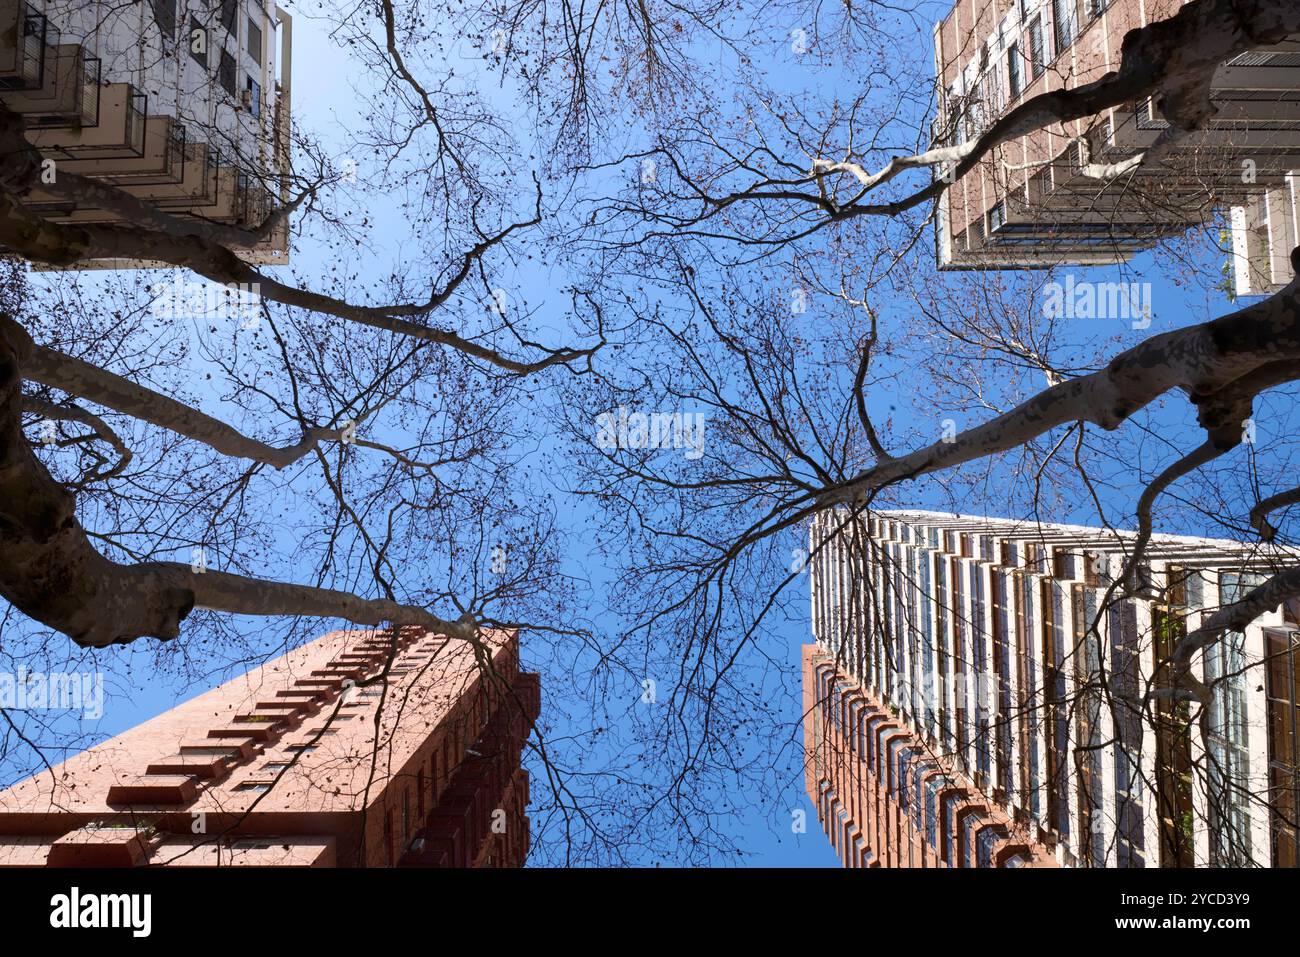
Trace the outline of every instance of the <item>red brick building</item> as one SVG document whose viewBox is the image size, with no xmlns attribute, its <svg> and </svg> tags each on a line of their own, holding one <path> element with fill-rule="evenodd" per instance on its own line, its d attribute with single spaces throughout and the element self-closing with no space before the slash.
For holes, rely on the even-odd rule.
<svg viewBox="0 0 1300 957">
<path fill-rule="evenodd" d="M 1118 175 L 1098 176 L 1096 168 L 1127 163 L 1152 146 L 1168 125 L 1152 99 L 1126 103 L 1081 120 L 1052 124 L 998 147 L 942 194 L 935 219 L 938 264 L 945 269 L 998 269 L 1122 263 L 1165 238 L 1209 222 L 1230 207 L 1232 270 L 1238 295 L 1259 294 L 1282 287 L 1291 277 L 1288 253 L 1300 240 L 1296 211 L 1300 187 L 1300 41 L 1291 41 L 1242 54 L 1221 66 L 1212 79 L 1212 99 L 1217 112 L 1205 129 L 1183 137 L 1170 155 Z M 1123 38 L 1130 31 L 1174 16 L 1189 0 L 958 0 L 934 31 L 939 110 L 933 128 L 934 146 L 958 146 L 978 138 L 999 118 L 1039 94 L 1083 86 L 1119 68 Z"/>
<path fill-rule="evenodd" d="M 397 631 L 337 631 L 298 648 L 0 793 L 0 866 L 281 865 L 316 866 L 521 866 L 529 850 L 528 775 L 520 766 L 522 747 L 541 706 L 539 677 L 519 672 L 516 633 L 484 633 L 485 666 L 477 665 L 472 647 L 408 626 Z"/>
<path fill-rule="evenodd" d="M 1050 848 L 1036 841 L 947 761 L 942 761 L 901 716 L 835 666 L 835 662 L 816 644 L 803 647 L 803 671 L 806 791 L 817 808 L 819 821 L 844 867 L 1056 867 Z"/>
</svg>

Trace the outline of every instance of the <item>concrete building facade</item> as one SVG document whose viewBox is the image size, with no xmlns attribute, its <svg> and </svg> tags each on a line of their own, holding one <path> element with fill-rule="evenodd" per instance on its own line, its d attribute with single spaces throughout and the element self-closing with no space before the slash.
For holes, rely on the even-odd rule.
<svg viewBox="0 0 1300 957">
<path fill-rule="evenodd" d="M 804 649 L 804 694 L 808 792 L 843 861 L 860 866 L 1296 866 L 1300 857 L 1295 824 L 1300 781 L 1297 729 L 1300 664 L 1300 608 L 1285 604 L 1216 642 L 1194 659 L 1194 676 L 1213 691 L 1205 706 L 1155 696 L 1172 647 L 1219 606 L 1232 602 L 1297 556 L 1281 549 L 1175 536 L 1155 536 L 1138 571 L 1141 597 L 1107 596 L 1134 541 L 1131 533 L 910 511 L 856 517 L 841 509 L 820 516 L 812 528 L 811 593 L 815 643 Z"/>
<path fill-rule="evenodd" d="M 291 18 L 271 0 L 145 0 L 124 4 L 101 0 L 0 0 L 0 104 L 23 118 L 27 137 L 49 165 L 44 175 L 57 177 L 59 170 L 81 174 L 173 216 L 251 230 L 261 225 L 272 208 L 289 197 L 291 97 Z M 54 223 L 114 223 L 122 212 L 86 201 L 73 202 L 40 188 L 24 199 L 28 208 Z M 231 248 L 249 262 L 272 264 L 288 262 L 288 222 L 282 222 L 261 239 Z M 114 260 L 85 263 L 79 268 L 141 266 L 150 264 Z"/>
<path fill-rule="evenodd" d="M 518 671 L 517 635 L 493 631 L 482 638 L 490 668 L 477 665 L 472 648 L 412 626 L 393 631 L 331 632 L 0 793 L 0 866 L 522 866 L 529 850 L 529 781 L 520 764 L 522 748 L 540 708 L 539 676 Z"/>
<path fill-rule="evenodd" d="M 1151 99 L 1127 103 L 1086 119 L 1051 125 L 998 148 L 943 193 L 936 216 L 936 249 L 940 268 L 997 269 L 1121 263 L 1164 238 L 1228 213 L 1231 276 L 1237 295 L 1270 293 L 1290 280 L 1289 252 L 1299 244 L 1296 169 L 1300 167 L 1300 42 L 1293 41 L 1240 55 L 1216 70 L 1211 89 L 1217 112 L 1207 129 L 1183 138 L 1170 157 L 1112 177 L 1098 177 L 1092 167 L 1124 163 L 1152 145 L 1168 125 Z M 1037 94 L 1081 86 L 1119 68 L 1122 39 L 1128 31 L 1172 16 L 1189 0 L 960 0 L 934 31 L 939 110 L 932 132 L 933 145 L 959 145 L 977 138 L 998 118 Z"/>
</svg>

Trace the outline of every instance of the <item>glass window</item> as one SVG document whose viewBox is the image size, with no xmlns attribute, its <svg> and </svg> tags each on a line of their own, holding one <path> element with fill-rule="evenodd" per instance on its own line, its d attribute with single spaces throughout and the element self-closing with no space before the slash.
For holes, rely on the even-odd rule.
<svg viewBox="0 0 1300 957">
<path fill-rule="evenodd" d="M 1035 16 L 1031 21 L 1026 31 L 1029 39 L 1029 62 L 1031 79 L 1035 79 L 1043 72 L 1045 65 L 1041 17 Z"/>
<path fill-rule="evenodd" d="M 1115 721 L 1113 755 L 1115 771 L 1114 789 L 1116 804 L 1115 836 L 1116 862 L 1119 867 L 1145 867 L 1144 842 L 1143 789 L 1141 769 L 1142 715 L 1139 706 L 1126 703 L 1139 701 L 1142 685 L 1140 670 L 1141 645 L 1136 622 L 1136 608 L 1133 602 L 1125 601 L 1110 608 L 1108 613 L 1111 644 L 1111 663 Z"/>
<path fill-rule="evenodd" d="M 1246 712 L 1247 682 L 1243 631 L 1227 632 L 1206 650 L 1204 657 L 1205 678 L 1214 693 L 1208 716 L 1209 732 L 1207 753 L 1210 859 L 1212 865 L 1241 867 L 1251 865 L 1250 817 L 1247 794 L 1244 787 L 1249 775 L 1249 741 Z M 1254 574 L 1221 573 L 1220 578 L 1220 605 L 1231 605 L 1265 580 L 1266 576 Z"/>
<path fill-rule="evenodd" d="M 218 69 L 218 83 L 229 95 L 234 96 L 236 91 L 236 71 L 234 58 L 224 48 L 221 52 Z"/>
<path fill-rule="evenodd" d="M 994 828 L 988 827 L 980 832 L 976 840 L 977 846 L 977 868 L 990 868 L 994 867 L 993 854 L 993 849 L 1000 836 Z"/>
<path fill-rule="evenodd" d="M 1075 0 L 1052 0 L 1053 21 L 1055 28 L 1055 54 L 1059 55 L 1072 43 L 1077 32 L 1078 20 L 1078 14 Z"/>
<path fill-rule="evenodd" d="M 992 207 L 988 214 L 988 232 L 992 233 L 1003 226 L 1005 223 L 1005 203 L 999 202 Z"/>
<path fill-rule="evenodd" d="M 1268 659 L 1266 678 L 1270 762 L 1269 767 L 1271 862 L 1274 867 L 1295 867 L 1300 865 L 1300 830 L 1296 825 L 1297 810 L 1300 806 L 1300 739 L 1296 733 L 1300 724 L 1300 702 L 1297 691 L 1300 680 L 1300 653 L 1294 632 L 1268 631 L 1265 648 Z"/>
<path fill-rule="evenodd" d="M 976 768 L 978 777 L 977 785 L 982 788 L 988 788 L 991 763 L 989 704 L 987 690 L 987 645 L 985 621 L 985 590 L 983 566 L 971 561 L 969 565 L 969 580 L 972 608 L 971 641 L 973 660 L 973 672 Z"/>
<path fill-rule="evenodd" d="M 1103 703 L 1100 637 L 1094 624 L 1097 620 L 1100 590 L 1086 585 L 1073 585 L 1075 617 L 1074 647 L 1082 649 L 1082 654 L 1077 656 L 1076 676 L 1081 689 L 1077 718 L 1079 745 L 1087 749 L 1077 754 L 1078 784 L 1078 816 L 1083 849 L 1093 866 L 1104 867 L 1106 854 L 1104 829 L 1107 823 L 1103 811 L 1101 780 L 1102 749 L 1106 746 L 1101 736 L 1100 722 Z"/>
<path fill-rule="evenodd" d="M 937 659 L 937 675 L 936 690 L 938 701 L 940 737 L 943 749 L 950 752 L 953 746 L 950 717 L 947 705 L 947 693 L 949 670 L 948 642 L 947 638 L 948 614 L 947 564 L 943 555 L 935 554 L 935 599 Z"/>
<path fill-rule="evenodd" d="M 932 741 L 937 733 L 937 706 L 935 698 L 934 665 L 934 625 L 931 580 L 932 557 L 930 551 L 920 551 L 918 567 L 920 582 L 922 627 L 921 644 L 920 680 L 918 691 L 921 700 L 923 723 L 927 735 Z"/>
<path fill-rule="evenodd" d="M 1160 824 L 1160 865 L 1172 867 L 1193 866 L 1192 758 L 1190 740 L 1191 712 L 1188 702 L 1158 699 L 1155 709 L 1157 760 L 1157 812 Z M 1174 610 L 1156 607 L 1153 614 L 1154 641 L 1152 650 L 1155 673 L 1153 680 L 1158 685 L 1165 680 L 1164 672 L 1173 649 L 1185 635 L 1185 618 Z"/>
<path fill-rule="evenodd" d="M 260 66 L 263 62 L 263 39 L 262 30 L 252 18 L 247 19 L 246 49 L 249 56 Z"/>
<path fill-rule="evenodd" d="M 1037 617 L 1033 613 L 1034 580 L 1028 573 L 1016 572 L 1014 578 L 1016 596 L 1016 623 L 1017 661 L 1020 699 L 1017 703 L 1020 714 L 1020 770 L 1023 799 L 1032 817 L 1037 819 L 1040 813 L 1039 796 L 1039 760 L 1038 756 L 1039 716 L 1042 703 L 1039 686 L 1037 658 L 1035 653 Z"/>
</svg>

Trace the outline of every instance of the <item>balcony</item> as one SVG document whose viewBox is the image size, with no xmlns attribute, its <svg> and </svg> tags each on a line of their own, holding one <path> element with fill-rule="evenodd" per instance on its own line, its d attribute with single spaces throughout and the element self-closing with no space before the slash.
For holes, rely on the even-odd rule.
<svg viewBox="0 0 1300 957">
<path fill-rule="evenodd" d="M 0 0 L 0 103 L 24 118 L 28 140 L 61 168 L 112 186 L 181 220 L 219 224 L 252 231 L 260 227 L 277 203 L 287 201 L 288 139 L 289 107 L 287 73 L 278 87 L 273 110 L 251 134 L 245 156 L 216 148 L 166 113 L 151 114 L 147 98 L 127 76 L 102 77 L 103 66 L 79 37 L 63 35 L 54 23 L 21 0 Z M 119 212 L 72 200 L 38 186 L 24 201 L 30 210 L 56 224 L 120 222 Z M 267 238 L 231 249 L 251 262 L 287 263 L 288 224 L 282 221 Z M 160 265 L 113 261 L 80 264 L 80 268 Z M 284 15 L 282 62 L 288 66 L 288 17 Z"/>
</svg>

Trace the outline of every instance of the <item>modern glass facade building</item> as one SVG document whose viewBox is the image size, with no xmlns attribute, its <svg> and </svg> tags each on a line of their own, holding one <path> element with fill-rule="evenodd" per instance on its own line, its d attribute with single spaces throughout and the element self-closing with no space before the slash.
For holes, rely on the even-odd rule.
<svg viewBox="0 0 1300 957">
<path fill-rule="evenodd" d="M 1131 594 L 1120 585 L 1136 536 L 1102 529 L 913 512 L 853 514 L 843 509 L 822 514 L 812 528 L 810 568 L 814 643 L 805 649 L 807 788 L 845 863 L 870 866 L 1296 866 L 1297 686 L 1300 682 L 1297 609 L 1285 605 L 1258 618 L 1242 632 L 1227 632 L 1193 660 L 1193 675 L 1208 692 L 1204 701 L 1169 695 L 1167 658 L 1178 642 L 1219 606 L 1233 602 L 1297 556 L 1278 547 L 1156 535 L 1133 570 Z"/>
</svg>

